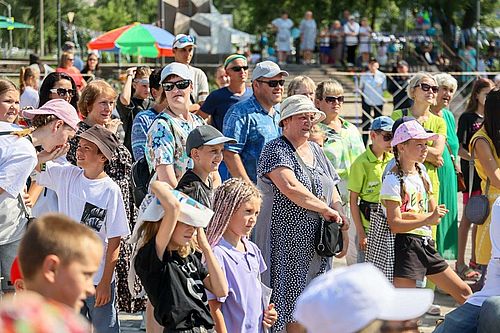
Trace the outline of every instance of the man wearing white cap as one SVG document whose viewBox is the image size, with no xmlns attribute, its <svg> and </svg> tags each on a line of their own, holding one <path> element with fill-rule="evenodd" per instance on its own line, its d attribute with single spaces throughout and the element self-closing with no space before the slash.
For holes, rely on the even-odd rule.
<svg viewBox="0 0 500 333">
<path fill-rule="evenodd" d="M 280 135 L 279 123 L 280 113 L 276 105 L 281 102 L 285 83 L 284 77 L 288 77 L 289 73 L 281 69 L 276 63 L 269 61 L 264 61 L 257 64 L 252 73 L 252 81 L 253 95 L 248 99 L 233 105 L 226 113 L 223 123 L 223 134 L 236 140 L 236 144 L 227 144 L 224 153 L 224 160 L 232 177 L 236 177 L 256 183 L 257 179 L 257 163 L 261 152 L 265 144 Z"/>
<path fill-rule="evenodd" d="M 191 112 L 195 112 L 199 110 L 201 103 L 202 105 L 209 93 L 208 79 L 205 73 L 199 68 L 191 66 L 190 63 L 193 57 L 195 47 L 196 47 L 194 39 L 191 35 L 179 34 L 175 38 L 173 44 L 173 50 L 175 61 L 187 65 L 192 72 L 193 82 L 193 91 L 191 95 L 193 104 L 190 109 Z"/>
<path fill-rule="evenodd" d="M 433 292 L 427 289 L 405 288 L 394 288 L 381 272 L 371 264 L 364 263 L 332 270 L 314 280 L 299 297 L 295 309 L 294 316 L 298 322 L 305 326 L 309 332 L 320 333 L 388 332 L 396 332 L 419 333 L 416 319 L 425 313 L 431 305 L 434 297 Z"/>
</svg>

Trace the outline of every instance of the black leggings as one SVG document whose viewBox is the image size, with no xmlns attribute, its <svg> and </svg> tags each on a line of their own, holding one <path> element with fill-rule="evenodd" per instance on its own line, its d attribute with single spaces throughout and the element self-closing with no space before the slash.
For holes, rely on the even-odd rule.
<svg viewBox="0 0 500 333">
<path fill-rule="evenodd" d="M 365 145 L 367 144 L 369 136 L 368 134 L 365 134 L 365 131 L 369 131 L 370 125 L 371 127 L 371 122 L 368 120 L 370 119 L 367 114 L 372 115 L 374 119 L 380 116 L 382 116 L 383 105 L 374 106 L 368 105 L 363 99 L 362 104 L 362 108 L 364 112 L 362 114 L 363 132 L 363 141 Z"/>
</svg>

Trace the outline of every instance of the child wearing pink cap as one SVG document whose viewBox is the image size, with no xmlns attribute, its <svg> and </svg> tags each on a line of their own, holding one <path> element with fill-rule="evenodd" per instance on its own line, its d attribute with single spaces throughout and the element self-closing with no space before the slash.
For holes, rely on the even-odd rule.
<svg viewBox="0 0 500 333">
<path fill-rule="evenodd" d="M 437 205 L 432 195 L 433 191 L 429 177 L 419 164 L 425 160 L 427 153 L 427 141 L 437 139 L 437 134 L 427 132 L 415 119 L 401 124 L 395 132 L 391 144 L 395 156 L 396 166 L 391 169 L 383 181 L 380 198 L 386 214 L 388 224 L 392 232 L 396 234 L 395 241 L 394 286 L 401 288 L 416 287 L 416 280 L 423 280 L 425 275 L 440 288 L 451 295 L 455 300 L 461 304 L 471 295 L 471 291 L 467 284 L 460 279 L 435 249 L 435 243 L 432 237 L 431 225 L 438 225 L 441 219 L 448 211 L 444 205 Z"/>
<path fill-rule="evenodd" d="M 24 110 L 24 117 L 31 119 L 31 128 L 25 129 L 15 124 L 5 121 L 0 121 L 0 276 L 5 277 L 2 281 L 2 291 L 13 291 L 13 287 L 6 284 L 10 279 L 10 269 L 18 248 L 20 240 L 26 230 L 28 210 L 25 206 L 23 197 L 27 180 L 37 163 L 37 153 L 34 147 L 42 147 L 43 151 L 39 155 L 48 159 L 63 151 L 67 142 L 75 133 L 76 125 L 79 120 L 76 111 L 70 104 L 63 100 L 57 99 L 47 103 L 38 109 Z"/>
</svg>

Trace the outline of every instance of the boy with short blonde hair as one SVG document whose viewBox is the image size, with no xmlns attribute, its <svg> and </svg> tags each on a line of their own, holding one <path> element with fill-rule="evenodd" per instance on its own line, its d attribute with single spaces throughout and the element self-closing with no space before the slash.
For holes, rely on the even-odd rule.
<svg viewBox="0 0 500 333">
<path fill-rule="evenodd" d="M 43 216 L 29 226 L 20 244 L 19 251 L 19 262 L 26 289 L 36 292 L 48 299 L 66 305 L 79 312 L 85 298 L 95 293 L 92 277 L 97 272 L 103 253 L 103 247 L 99 238 L 93 231 L 62 214 L 48 214 Z"/>
</svg>

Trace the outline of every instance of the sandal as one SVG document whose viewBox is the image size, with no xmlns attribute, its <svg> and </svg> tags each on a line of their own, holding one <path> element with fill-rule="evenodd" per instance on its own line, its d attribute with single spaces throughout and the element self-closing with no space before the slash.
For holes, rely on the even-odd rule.
<svg viewBox="0 0 500 333">
<path fill-rule="evenodd" d="M 481 278 L 481 274 L 470 267 L 464 264 L 462 265 L 457 265 L 456 268 L 456 272 L 457 274 L 462 280 L 467 281 L 471 281 L 476 282 Z"/>
</svg>

